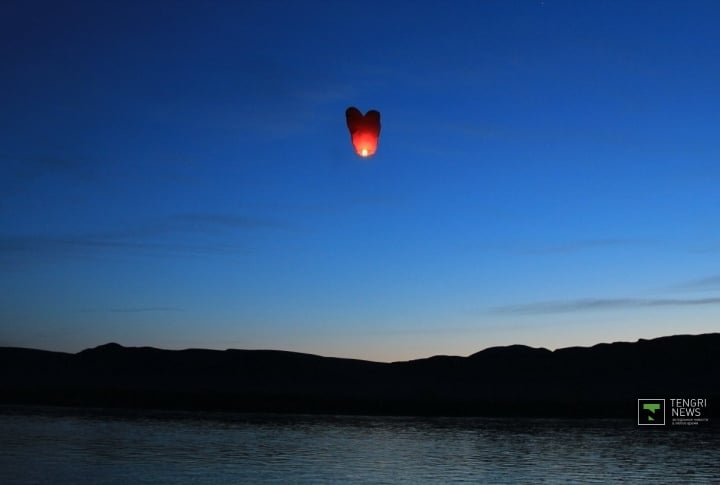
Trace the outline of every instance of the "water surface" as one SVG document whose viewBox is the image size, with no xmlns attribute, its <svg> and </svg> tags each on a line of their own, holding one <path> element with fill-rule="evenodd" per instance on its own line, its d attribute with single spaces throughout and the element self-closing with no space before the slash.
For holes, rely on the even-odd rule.
<svg viewBox="0 0 720 485">
<path fill-rule="evenodd" d="M 639 428 L 630 420 L 594 420 L 377 417 L 162 413 L 131 413 L 35 409 L 0 412 L 0 483 L 295 483 L 304 484 L 349 483 L 395 484 L 438 483 L 586 483 L 591 482 L 720 483 L 720 437 L 714 428 L 668 429 Z"/>
</svg>

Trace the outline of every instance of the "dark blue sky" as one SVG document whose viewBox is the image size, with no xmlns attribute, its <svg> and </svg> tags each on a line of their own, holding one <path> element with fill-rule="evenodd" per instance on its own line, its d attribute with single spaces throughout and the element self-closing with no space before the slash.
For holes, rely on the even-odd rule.
<svg viewBox="0 0 720 485">
<path fill-rule="evenodd" d="M 720 307 L 720 6 L 716 1 L 440 1 L 44 2 L 23 0 L 0 4 L 0 344 L 73 351 L 107 342 L 164 347 L 270 348 L 391 361 L 436 354 L 465 355 L 489 346 L 519 343 L 549 348 L 718 330 Z M 381 111 L 383 125 L 378 155 L 365 161 L 354 155 L 343 116 L 346 107 Z"/>
</svg>

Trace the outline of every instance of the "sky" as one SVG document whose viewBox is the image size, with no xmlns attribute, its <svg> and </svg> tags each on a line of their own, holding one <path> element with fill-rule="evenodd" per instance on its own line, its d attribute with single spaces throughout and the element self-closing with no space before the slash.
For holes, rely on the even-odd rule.
<svg viewBox="0 0 720 485">
<path fill-rule="evenodd" d="M 75 352 L 109 342 L 162 348 L 273 349 L 392 362 L 435 355 L 468 355 L 490 346 L 520 344 L 550 348 L 720 331 L 720 3 L 713 1 L 420 1 L 125 1 L 121 2 L 6 0 L 0 3 L 0 345 Z M 377 154 L 367 160 L 354 155 L 345 121 L 346 107 L 381 112 L 382 130 Z"/>
</svg>

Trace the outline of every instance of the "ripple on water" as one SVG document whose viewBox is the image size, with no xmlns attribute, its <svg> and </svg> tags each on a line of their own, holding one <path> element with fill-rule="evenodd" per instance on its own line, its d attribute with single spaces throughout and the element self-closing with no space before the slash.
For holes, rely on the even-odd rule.
<svg viewBox="0 0 720 485">
<path fill-rule="evenodd" d="M 372 483 L 376 484 L 445 483 L 585 483 L 619 481 L 667 483 L 710 483 L 720 481 L 720 465 L 716 455 L 720 445 L 720 437 L 710 429 L 657 432 L 638 428 L 628 421 L 523 420 L 511 419 L 224 415 L 87 415 L 66 415 L 35 413 L 0 414 L 0 483 L 179 483 Z"/>
</svg>

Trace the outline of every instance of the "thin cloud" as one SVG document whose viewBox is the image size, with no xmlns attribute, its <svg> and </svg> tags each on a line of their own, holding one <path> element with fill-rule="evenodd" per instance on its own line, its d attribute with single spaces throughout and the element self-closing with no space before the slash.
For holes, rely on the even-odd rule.
<svg viewBox="0 0 720 485">
<path fill-rule="evenodd" d="M 504 314 L 548 314 L 603 310 L 608 310 L 649 307 L 684 306 L 695 306 L 720 304 L 720 297 L 712 297 L 708 298 L 687 299 L 675 298 L 651 299 L 634 298 L 578 299 L 574 300 L 537 302 L 495 307 L 491 309 L 491 313 Z"/>
<path fill-rule="evenodd" d="M 699 244 L 702 244 L 697 246 L 693 248 L 689 249 L 689 252 L 697 254 L 702 254 L 715 253 L 720 252 L 720 241 L 707 241 Z"/>
<path fill-rule="evenodd" d="M 36 235 L 0 235 L 0 255 L 25 254 L 63 255 L 79 253 L 84 255 L 89 251 L 119 251 L 142 252 L 155 254 L 234 254 L 247 252 L 248 248 L 245 236 L 250 232 L 273 229 L 286 229 L 287 225 L 272 220 L 235 214 L 211 213 L 185 213 L 167 216 L 115 230 L 75 234 L 55 235 L 42 234 Z"/>
<path fill-rule="evenodd" d="M 287 228 L 287 225 L 271 220 L 235 214 L 217 213 L 181 213 L 154 219 L 143 223 L 130 226 L 126 228 L 111 231 L 91 233 L 89 239 L 108 241 L 122 241 L 137 239 L 162 239 L 169 236 L 184 236 L 188 237 L 198 235 L 206 236 L 230 230 L 248 230 L 264 228 Z"/>
<path fill-rule="evenodd" d="M 99 239 L 91 235 L 72 237 L 56 237 L 34 236 L 12 237 L 0 236 L 0 254 L 20 253 L 53 255 L 70 253 L 78 251 L 83 252 L 89 250 L 128 250 L 147 251 L 157 253 L 183 253 L 204 254 L 227 253 L 241 251 L 248 249 L 241 245 L 225 244 L 220 243 L 190 244 L 169 242 L 165 243 L 157 242 L 128 241 L 105 239 Z"/>
<path fill-rule="evenodd" d="M 487 251 L 507 253 L 530 256 L 545 255 L 565 255 L 579 252 L 609 248 L 617 248 L 640 244 L 646 241 L 640 239 L 620 238 L 600 238 L 596 239 L 587 239 L 571 241 L 555 245 L 547 245 L 537 244 L 530 246 L 525 243 L 521 243 L 509 241 L 497 241 L 493 243 L 479 244 L 469 244 L 464 247 L 472 249 L 478 248 Z M 508 218 L 512 216 L 508 213 L 498 213 L 496 217 Z"/>
<path fill-rule="evenodd" d="M 26 170 L 39 168 L 44 170 L 59 171 L 72 171 L 83 167 L 85 164 L 79 160 L 65 157 L 45 156 L 14 156 L 7 153 L 0 153 L 0 159 L 9 163 L 11 167 L 15 168 L 19 174 L 26 173 Z"/>
<path fill-rule="evenodd" d="M 257 218 L 234 214 L 210 213 L 187 213 L 170 216 L 170 221 L 175 223 L 181 228 L 187 229 L 190 224 L 194 229 L 198 229 L 200 225 L 205 228 L 213 227 L 236 228 L 272 228 L 285 227 L 285 225 L 265 219 Z"/>
<path fill-rule="evenodd" d="M 6 167 L 5 176 L 16 182 L 22 181 L 26 182 L 47 174 L 66 174 L 85 179 L 91 179 L 93 176 L 89 162 L 75 158 L 37 155 L 31 156 L 15 156 L 5 153 L 0 153 L 0 159 Z"/>
<path fill-rule="evenodd" d="M 28 191 L 35 181 L 47 177 L 60 177 L 63 183 L 92 181 L 96 178 L 88 163 L 84 161 L 67 157 L 41 156 L 27 156 L 23 157 L 15 156 L 5 153 L 0 153 L 0 210 L 4 210 L 9 200 Z"/>
<path fill-rule="evenodd" d="M 720 274 L 714 275 L 689 281 L 676 286 L 678 288 L 692 290 L 705 290 L 720 289 Z"/>
<path fill-rule="evenodd" d="M 554 246 L 540 247 L 523 251 L 526 254 L 567 254 L 587 250 L 602 248 L 614 247 L 628 245 L 637 243 L 638 241 L 630 239 L 610 238 L 605 239 L 592 239 L 576 241 Z"/>
<path fill-rule="evenodd" d="M 175 307 L 159 306 L 154 307 L 120 307 L 104 309 L 93 309 L 83 310 L 83 313 L 108 312 L 111 313 L 143 313 L 166 312 L 181 312 L 185 311 L 181 308 Z"/>
</svg>

